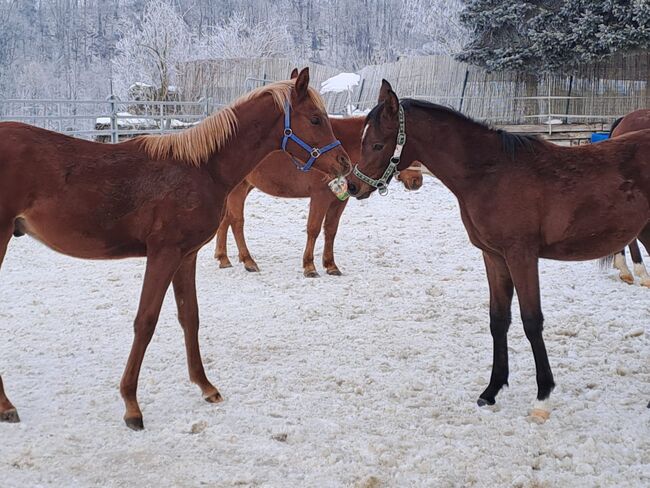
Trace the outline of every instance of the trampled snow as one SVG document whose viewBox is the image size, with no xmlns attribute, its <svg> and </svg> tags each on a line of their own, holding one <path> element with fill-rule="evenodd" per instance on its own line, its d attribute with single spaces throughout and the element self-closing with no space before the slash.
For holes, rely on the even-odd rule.
<svg viewBox="0 0 650 488">
<path fill-rule="evenodd" d="M 275 199 L 253 191 L 246 207 L 248 244 L 262 272 L 249 274 L 240 266 L 218 270 L 210 244 L 199 253 L 198 272 L 202 350 L 208 375 L 220 389 L 226 401 L 218 405 L 207 404 L 187 378 L 182 332 L 176 321 L 173 294 L 169 293 L 140 375 L 139 397 L 147 430 L 133 433 L 123 425 L 119 382 L 132 340 L 132 325 L 144 270 L 144 260 L 89 262 L 59 255 L 26 236 L 12 241 L 0 277 L 0 368 L 7 392 L 21 415 L 21 424 L 0 424 L 0 484 L 1 488 L 43 486 L 123 486 L 406 487 L 643 487 L 650 486 L 650 329 L 650 289 L 619 283 L 613 270 L 600 271 L 596 263 L 541 262 L 541 273 L 546 345 L 557 383 L 550 420 L 542 426 L 526 420 L 536 392 L 533 357 L 516 310 L 509 337 L 511 385 L 497 397 L 497 406 L 480 410 L 474 402 L 489 380 L 492 352 L 488 321 L 488 291 L 480 253 L 468 243 L 454 197 L 435 180 L 427 177 L 420 193 L 406 193 L 393 184 L 388 197 L 351 202 L 343 217 L 335 251 L 344 276 L 303 279 L 301 265 L 308 201 Z M 229 253 L 235 263 L 237 254 L 231 237 Z"/>
</svg>

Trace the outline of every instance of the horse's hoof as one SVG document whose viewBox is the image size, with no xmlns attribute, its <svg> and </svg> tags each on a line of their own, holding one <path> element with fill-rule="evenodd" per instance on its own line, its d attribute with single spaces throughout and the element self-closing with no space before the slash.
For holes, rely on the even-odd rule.
<svg viewBox="0 0 650 488">
<path fill-rule="evenodd" d="M 124 419 L 127 426 L 131 429 L 135 431 L 139 431 L 144 430 L 143 419 L 142 417 L 129 417 L 131 418 L 126 418 Z"/>
<path fill-rule="evenodd" d="M 218 403 L 223 402 L 223 398 L 219 392 L 214 393 L 204 397 L 205 401 L 209 403 Z"/>
<path fill-rule="evenodd" d="M 620 280 L 628 284 L 633 284 L 634 282 L 634 277 L 630 274 L 623 274 L 619 275 Z"/>
<path fill-rule="evenodd" d="M 495 404 L 495 400 L 491 400 L 480 397 L 479 398 L 477 401 L 477 405 L 480 407 L 489 406 L 491 406 Z"/>
<path fill-rule="evenodd" d="M 642 280 L 640 283 L 640 285 L 645 287 L 650 288 L 650 280 Z"/>
<path fill-rule="evenodd" d="M 246 264 L 245 267 L 246 271 L 251 272 L 258 272 L 260 271 L 257 265 L 255 264 L 249 265 L 251 264 Z"/>
<path fill-rule="evenodd" d="M 220 261 L 219 266 L 220 269 L 230 268 L 232 267 L 232 263 L 229 261 Z"/>
<path fill-rule="evenodd" d="M 8 410 L 1 413 L 0 414 L 0 421 L 5 422 L 12 423 L 16 423 L 20 422 L 20 419 L 15 408 L 12 408 Z"/>
<path fill-rule="evenodd" d="M 316 278 L 320 277 L 319 273 L 317 271 L 313 270 L 305 270 L 304 272 L 304 276 L 308 278 Z"/>
<path fill-rule="evenodd" d="M 539 408 L 533 408 L 530 412 L 529 417 L 530 421 L 539 424 L 543 424 L 549 419 L 550 415 L 550 411 Z"/>
<path fill-rule="evenodd" d="M 333 276 L 342 276 L 342 272 L 337 268 L 336 267 L 334 268 L 327 269 L 327 274 Z"/>
</svg>

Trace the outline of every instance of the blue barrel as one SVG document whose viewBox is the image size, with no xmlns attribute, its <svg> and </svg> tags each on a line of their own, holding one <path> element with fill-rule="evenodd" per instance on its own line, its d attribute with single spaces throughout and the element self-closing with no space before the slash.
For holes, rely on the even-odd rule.
<svg viewBox="0 0 650 488">
<path fill-rule="evenodd" d="M 596 133 L 592 133 L 591 136 L 591 143 L 595 143 L 603 141 L 609 139 L 609 133 L 606 133 L 598 132 Z"/>
</svg>

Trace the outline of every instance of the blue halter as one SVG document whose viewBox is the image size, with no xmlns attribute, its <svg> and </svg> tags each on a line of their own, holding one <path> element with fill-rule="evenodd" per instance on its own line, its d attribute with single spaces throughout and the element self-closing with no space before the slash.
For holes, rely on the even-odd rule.
<svg viewBox="0 0 650 488">
<path fill-rule="evenodd" d="M 307 152 L 310 156 L 307 162 L 303 165 L 295 158 L 292 155 L 292 160 L 298 169 L 304 172 L 309 171 L 316 160 L 318 158 L 325 153 L 342 144 L 337 140 L 321 148 L 311 147 L 292 132 L 290 121 L 290 112 L 291 108 L 288 101 L 285 102 L 284 135 L 281 146 L 282 150 L 286 151 L 286 147 L 288 140 L 292 140 Z"/>
</svg>

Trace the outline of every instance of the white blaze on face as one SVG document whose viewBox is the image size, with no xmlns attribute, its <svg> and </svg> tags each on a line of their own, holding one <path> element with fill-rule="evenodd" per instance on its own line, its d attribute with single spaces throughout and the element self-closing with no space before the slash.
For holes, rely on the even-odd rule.
<svg viewBox="0 0 650 488">
<path fill-rule="evenodd" d="M 362 135 L 361 144 L 363 145 L 365 138 L 366 137 L 369 126 L 369 124 L 366 124 L 363 130 Z"/>
</svg>

